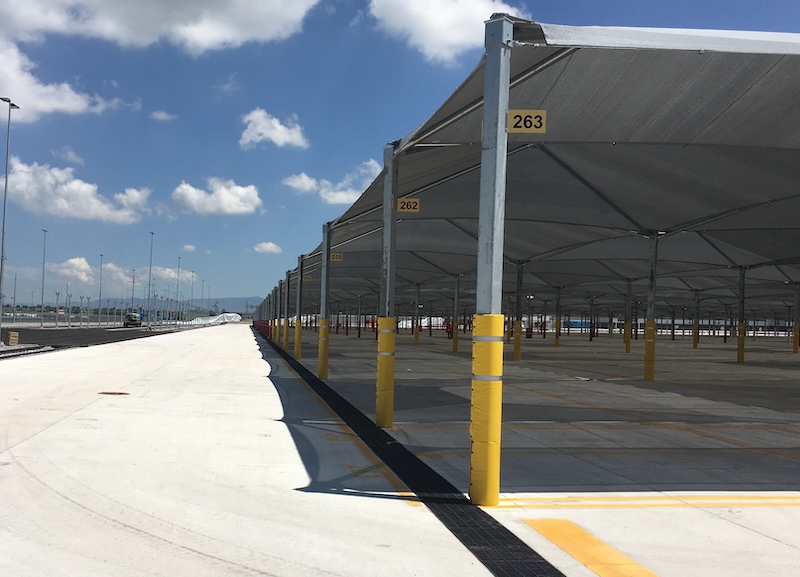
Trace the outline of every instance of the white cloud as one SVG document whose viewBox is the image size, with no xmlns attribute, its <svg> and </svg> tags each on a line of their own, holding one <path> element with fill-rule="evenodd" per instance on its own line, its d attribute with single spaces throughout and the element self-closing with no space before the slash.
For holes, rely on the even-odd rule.
<svg viewBox="0 0 800 577">
<path fill-rule="evenodd" d="M 65 161 L 71 164 L 85 165 L 85 160 L 79 155 L 69 146 L 64 146 L 60 148 L 50 152 L 54 157 Z"/>
<path fill-rule="evenodd" d="M 150 114 L 150 118 L 157 121 L 164 122 L 169 122 L 174 120 L 177 118 L 176 115 L 168 113 L 164 111 L 159 111 L 154 112 Z"/>
<path fill-rule="evenodd" d="M 304 172 L 299 174 L 290 176 L 283 179 L 282 183 L 296 190 L 297 192 L 301 193 L 316 192 L 319 188 L 319 182 Z"/>
<path fill-rule="evenodd" d="M 49 35 L 97 38 L 123 46 L 144 47 L 161 42 L 172 43 L 191 55 L 199 55 L 209 51 L 238 47 L 249 42 L 266 42 L 283 40 L 301 31 L 303 21 L 308 13 L 321 0 L 260 0 L 256 3 L 237 0 L 139 0 L 135 3 L 128 0 L 26 0 L 22 2 L 0 2 L 0 84 L 5 94 L 15 100 L 21 109 L 14 113 L 19 122 L 34 122 L 44 114 L 53 113 L 81 114 L 98 113 L 110 108 L 130 107 L 137 109 L 139 103 L 126 103 L 117 98 L 109 100 L 95 94 L 82 93 L 67 82 L 44 83 L 35 76 L 35 64 L 20 51 L 17 44 L 21 42 L 41 42 Z"/>
<path fill-rule="evenodd" d="M 97 220 L 122 224 L 131 224 L 139 221 L 143 215 L 148 213 L 147 202 L 151 191 L 146 188 L 139 189 L 127 188 L 124 193 L 114 194 L 112 199 L 101 196 L 96 185 L 75 178 L 73 168 L 58 168 L 36 163 L 27 166 L 16 157 L 12 157 L 10 164 L 9 179 L 9 198 L 33 214 L 41 214 L 64 218 L 88 220 Z"/>
<path fill-rule="evenodd" d="M 0 6 L 0 34 L 22 41 L 38 40 L 46 33 L 99 38 L 125 46 L 145 47 L 166 39 L 191 54 L 197 55 L 207 51 L 239 46 L 248 42 L 265 42 L 285 39 L 301 30 L 303 19 L 320 0 L 260 0 L 256 3 L 236 0 L 139 0 L 133 3 L 129 0 L 28 0 L 20 3 L 3 2 Z"/>
<path fill-rule="evenodd" d="M 235 73 L 229 75 L 225 80 L 220 82 L 213 87 L 220 95 L 230 95 L 236 93 L 239 89 L 239 85 L 236 79 Z"/>
<path fill-rule="evenodd" d="M 194 252 L 198 249 L 195 245 L 187 244 L 182 247 L 183 252 Z"/>
<path fill-rule="evenodd" d="M 260 253 L 279 254 L 283 252 L 283 249 L 274 243 L 272 242 L 261 242 L 253 247 L 253 251 Z"/>
<path fill-rule="evenodd" d="M 43 114 L 52 113 L 82 114 L 87 113 L 99 113 L 108 109 L 134 105 L 126 104 L 120 99 L 107 100 L 98 96 L 79 92 L 66 83 L 58 83 L 44 84 L 34 75 L 35 63 L 21 53 L 16 46 L 3 40 L 0 35 L 0 61 L 3 65 L 0 69 L 0 84 L 3 88 L 4 96 L 10 97 L 20 108 L 12 113 L 13 121 L 26 123 L 38 120 Z M 0 11 L 0 21 L 2 21 L 2 11 Z"/>
<path fill-rule="evenodd" d="M 172 200 L 185 211 L 200 214 L 213 214 L 240 215 L 253 214 L 263 205 L 255 185 L 239 186 L 232 180 L 227 180 L 213 177 L 207 179 L 209 191 L 201 190 L 183 182 L 172 192 Z"/>
<path fill-rule="evenodd" d="M 93 271 L 85 257 L 74 257 L 62 263 L 47 263 L 46 269 L 55 274 L 62 280 L 69 282 L 76 282 L 84 284 L 91 284 L 95 283 Z"/>
<path fill-rule="evenodd" d="M 299 193 L 316 192 L 326 204 L 351 204 L 360 197 L 360 196 L 380 173 L 382 169 L 380 164 L 373 159 L 369 159 L 347 175 L 340 181 L 336 183 L 323 179 L 318 180 L 303 173 L 285 178 L 282 183 L 294 189 Z"/>
<path fill-rule="evenodd" d="M 493 13 L 505 13 L 524 18 L 531 18 L 524 8 L 493 0 L 371 0 L 369 6 L 370 14 L 378 20 L 379 26 L 392 35 L 403 39 L 412 47 L 422 53 L 427 60 L 438 63 L 451 64 L 465 51 L 482 47 L 484 43 L 485 21 L 489 19 Z"/>
<path fill-rule="evenodd" d="M 256 144 L 263 141 L 270 141 L 280 147 L 287 146 L 295 146 L 308 149 L 309 144 L 304 135 L 302 127 L 298 124 L 296 117 L 291 117 L 285 124 L 261 108 L 256 108 L 241 118 L 247 125 L 240 138 L 240 147 L 244 149 L 252 148 Z"/>
<path fill-rule="evenodd" d="M 131 269 L 125 268 L 110 262 L 103 263 L 103 281 L 104 293 L 111 294 L 112 291 L 116 291 L 116 293 L 130 294 L 132 277 L 133 273 Z M 137 287 L 140 283 L 140 275 L 137 275 Z M 146 279 L 144 284 L 146 285 Z"/>
</svg>

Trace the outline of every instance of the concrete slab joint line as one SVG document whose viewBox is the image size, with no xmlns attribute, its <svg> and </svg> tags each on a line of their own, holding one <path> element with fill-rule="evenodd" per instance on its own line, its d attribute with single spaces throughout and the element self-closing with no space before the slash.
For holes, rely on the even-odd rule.
<svg viewBox="0 0 800 577">
<path fill-rule="evenodd" d="M 479 507 L 470 503 L 466 496 L 385 431 L 377 426 L 354 406 L 272 341 L 266 341 L 255 335 L 261 346 L 266 342 L 320 397 L 386 466 L 390 468 L 398 477 L 442 523 L 493 575 L 507 577 L 566 577 L 562 573 L 512 532 Z"/>
</svg>

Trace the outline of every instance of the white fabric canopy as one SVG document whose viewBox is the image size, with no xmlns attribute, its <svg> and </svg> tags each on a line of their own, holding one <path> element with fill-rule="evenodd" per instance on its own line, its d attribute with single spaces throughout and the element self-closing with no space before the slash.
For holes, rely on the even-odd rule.
<svg viewBox="0 0 800 577">
<path fill-rule="evenodd" d="M 524 295 L 551 301 L 560 287 L 565 310 L 585 310 L 592 298 L 605 309 L 620 310 L 629 280 L 633 282 L 634 298 L 643 299 L 648 271 L 649 235 L 659 234 L 658 315 L 693 304 L 697 294 L 716 315 L 737 303 L 739 270 L 746 269 L 748 317 L 788 311 L 800 280 L 800 100 L 796 95 L 800 72 L 800 35 L 752 32 L 556 26 L 516 20 L 509 106 L 513 109 L 546 109 L 546 134 L 508 134 L 504 292 L 515 293 L 517 266 L 524 266 Z M 429 119 L 398 143 L 399 195 L 420 199 L 421 212 L 400 215 L 397 230 L 397 301 L 401 314 L 419 288 L 424 299 L 447 314 L 456 275 L 467 303 L 475 285 L 484 68 L 482 63 Z M 381 212 L 383 173 L 333 225 L 333 250 L 344 257 L 331 265 L 331 301 L 353 299 L 362 294 L 374 308 L 381 276 Z M 310 309 L 317 306 L 319 290 L 319 246 L 306 259 L 304 294 Z"/>
</svg>

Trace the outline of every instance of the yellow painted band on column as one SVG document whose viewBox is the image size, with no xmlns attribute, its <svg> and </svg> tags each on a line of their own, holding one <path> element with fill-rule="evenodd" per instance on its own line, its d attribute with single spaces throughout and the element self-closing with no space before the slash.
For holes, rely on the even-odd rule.
<svg viewBox="0 0 800 577">
<path fill-rule="evenodd" d="M 295 326 L 294 347 L 294 358 L 297 360 L 301 360 L 302 356 L 302 322 L 296 322 Z"/>
<path fill-rule="evenodd" d="M 557 314 L 556 318 L 555 333 L 555 346 L 558 347 L 560 346 L 561 324 L 561 316 Z"/>
<path fill-rule="evenodd" d="M 420 331 L 421 327 L 418 321 L 415 325 L 414 330 L 414 346 L 418 346 L 419 345 L 420 337 Z"/>
<path fill-rule="evenodd" d="M 500 446 L 502 419 L 502 384 L 504 315 L 475 315 L 473 326 L 472 392 L 470 418 L 470 435 L 471 443 L 469 496 L 473 503 L 486 506 L 496 505 L 499 501 L 500 479 Z"/>
<path fill-rule="evenodd" d="M 745 323 L 741 322 L 738 324 L 737 355 L 737 363 L 744 363 L 745 351 Z"/>
<path fill-rule="evenodd" d="M 696 322 L 693 325 L 693 348 L 698 348 L 699 342 L 699 324 L 700 323 Z"/>
<path fill-rule="evenodd" d="M 630 354 L 631 350 L 631 332 L 632 322 L 624 322 L 624 334 L 625 352 Z"/>
<path fill-rule="evenodd" d="M 458 352 L 458 323 L 454 321 L 453 325 L 452 342 L 452 352 Z"/>
<path fill-rule="evenodd" d="M 378 348 L 376 394 L 376 425 L 383 428 L 391 428 L 393 424 L 394 400 L 395 355 L 396 333 L 396 317 L 380 317 L 378 321 Z"/>
<path fill-rule="evenodd" d="M 644 380 L 649 381 L 653 381 L 655 376 L 655 352 L 656 330 L 656 320 L 646 320 L 645 337 L 645 371 Z"/>
<path fill-rule="evenodd" d="M 288 317 L 284 321 L 284 329 L 282 335 L 283 340 L 283 344 L 282 348 L 288 352 L 289 342 L 289 331 L 290 325 Z"/>
<path fill-rule="evenodd" d="M 328 377 L 328 364 L 329 342 L 330 319 L 320 319 L 319 332 L 318 365 L 318 378 L 325 381 Z"/>
<path fill-rule="evenodd" d="M 793 353 L 797 355 L 800 350 L 800 322 L 794 322 L 794 329 L 793 334 L 794 332 L 793 347 Z"/>
<path fill-rule="evenodd" d="M 514 325 L 514 361 L 521 361 L 521 328 L 522 324 L 521 321 L 517 320 Z"/>
<path fill-rule="evenodd" d="M 511 343 L 512 325 L 511 319 L 509 319 L 505 330 L 505 337 L 506 343 Z"/>
</svg>

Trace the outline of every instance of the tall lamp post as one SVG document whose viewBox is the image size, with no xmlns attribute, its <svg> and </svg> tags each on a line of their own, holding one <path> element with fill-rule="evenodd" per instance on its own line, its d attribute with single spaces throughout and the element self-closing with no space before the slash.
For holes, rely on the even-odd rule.
<svg viewBox="0 0 800 577">
<path fill-rule="evenodd" d="M 100 259 L 99 282 L 99 296 L 98 300 L 99 304 L 98 315 L 98 326 L 102 325 L 101 324 L 102 318 L 102 271 L 103 255 L 104 254 L 100 253 Z"/>
<path fill-rule="evenodd" d="M 154 232 L 150 232 L 151 236 L 150 251 L 150 257 L 149 272 L 148 285 L 147 306 L 148 322 L 148 326 L 152 326 L 151 323 L 151 307 L 152 285 L 152 270 L 153 252 Z"/>
<path fill-rule="evenodd" d="M 44 321 L 44 295 L 45 273 L 46 244 L 47 230 L 45 229 L 41 229 L 43 233 L 44 240 L 43 241 L 43 249 L 42 272 L 41 299 L 41 307 L 40 328 L 43 327 Z"/>
<path fill-rule="evenodd" d="M 9 156 L 10 146 L 10 136 L 11 114 L 11 109 L 18 109 L 20 108 L 7 97 L 0 97 L 0 101 L 6 102 L 8 106 L 7 139 L 7 143 L 5 165 L 5 172 L 3 202 L 2 231 L 0 238 L 0 336 L 2 333 L 2 322 L 4 306 L 3 279 L 4 268 L 6 257 L 5 248 L 7 201 Z"/>
<path fill-rule="evenodd" d="M 180 282 L 181 262 L 181 258 L 182 257 L 178 256 L 177 282 L 176 283 L 176 326 L 178 326 L 180 318 L 180 299 L 179 286 Z"/>
</svg>

